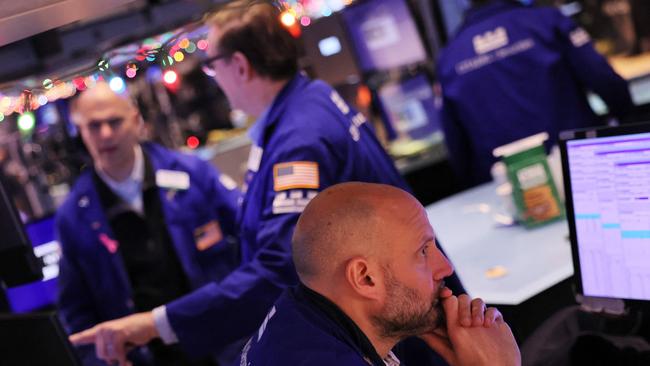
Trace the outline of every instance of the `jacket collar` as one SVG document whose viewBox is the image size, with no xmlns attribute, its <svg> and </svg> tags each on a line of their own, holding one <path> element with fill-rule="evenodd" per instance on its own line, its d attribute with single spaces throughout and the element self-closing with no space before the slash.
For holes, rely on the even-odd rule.
<svg viewBox="0 0 650 366">
<path fill-rule="evenodd" d="M 341 329 L 343 330 L 349 343 L 366 359 L 376 366 L 385 366 L 384 362 L 368 338 L 350 317 L 341 310 L 338 306 L 322 295 L 312 290 L 303 284 L 301 282 L 296 289 L 296 294 L 299 298 L 303 298 L 309 302 L 322 312 Z"/>
<path fill-rule="evenodd" d="M 310 79 L 305 75 L 299 72 L 291 79 L 287 83 L 275 98 L 273 102 L 270 106 L 249 130 L 249 134 L 254 144 L 260 147 L 264 146 L 269 134 L 269 130 L 275 125 L 286 108 L 291 95 L 293 95 L 297 90 L 301 90 L 303 86 L 309 83 Z"/>
<path fill-rule="evenodd" d="M 524 7 L 524 5 L 513 0 L 492 0 L 486 4 L 478 6 L 475 6 L 466 11 L 463 23 L 461 27 L 461 30 L 470 25 L 474 24 L 491 17 L 496 14 L 505 11 Z"/>
<path fill-rule="evenodd" d="M 97 192 L 105 212 L 106 217 L 109 222 L 116 212 L 122 212 L 125 210 L 134 210 L 114 189 L 104 178 L 98 169 L 94 169 L 94 187 Z M 155 175 L 150 159 L 146 153 L 140 152 L 141 168 L 142 169 L 141 176 L 142 176 L 138 194 L 140 194 L 142 201 L 142 205 L 140 215 L 146 215 L 144 196 L 144 192 L 152 188 L 156 188 Z"/>
<path fill-rule="evenodd" d="M 78 192 L 73 198 L 72 204 L 81 209 L 79 217 L 84 223 L 94 228 L 98 226 L 111 237 L 114 237 L 110 229 L 107 218 L 102 208 L 100 197 L 95 182 L 95 173 L 94 168 L 90 167 L 83 172 L 77 180 L 74 191 Z M 176 165 L 173 159 L 165 159 L 161 157 L 161 148 L 153 144 L 145 143 L 141 145 L 148 166 L 145 170 L 145 175 L 143 183 L 143 190 L 155 187 L 155 172 L 160 169 L 174 169 Z M 159 190 L 160 199 L 164 201 L 163 208 L 166 217 L 174 218 L 185 216 L 178 213 L 179 207 L 167 201 L 164 190 Z M 168 223 L 174 222 L 174 220 L 169 220 Z"/>
</svg>

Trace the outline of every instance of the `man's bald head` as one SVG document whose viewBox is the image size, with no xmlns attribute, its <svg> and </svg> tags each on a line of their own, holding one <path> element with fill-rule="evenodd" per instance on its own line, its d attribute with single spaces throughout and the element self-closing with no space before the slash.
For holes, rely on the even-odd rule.
<svg viewBox="0 0 650 366">
<path fill-rule="evenodd" d="M 115 93 L 106 82 L 99 82 L 93 87 L 83 92 L 73 101 L 71 109 L 72 119 L 79 129 L 82 139 L 93 159 L 95 167 L 100 169 L 114 179 L 120 181 L 130 174 L 135 160 L 135 147 L 138 143 L 140 133 L 141 119 L 137 109 L 127 96 Z"/>
<path fill-rule="evenodd" d="M 75 123 L 80 124 L 84 122 L 89 117 L 90 113 L 99 109 L 120 109 L 134 113 L 138 113 L 137 109 L 130 97 L 126 93 L 118 94 L 111 89 L 108 83 L 104 81 L 100 81 L 94 86 L 80 93 L 78 97 L 73 100 L 71 108 L 72 110 L 72 118 Z"/>
<path fill-rule="evenodd" d="M 301 215 L 295 230 L 292 243 L 293 257 L 297 272 L 303 282 L 310 282 L 317 278 L 329 278 L 337 272 L 342 271 L 347 261 L 355 256 L 374 257 L 381 258 L 387 251 L 386 244 L 382 237 L 382 233 L 390 229 L 390 220 L 398 220 L 398 211 L 412 205 L 420 206 L 417 201 L 405 191 L 388 185 L 352 182 L 333 186 L 323 191 L 312 200 Z"/>
<path fill-rule="evenodd" d="M 328 188 L 313 199 L 300 217 L 294 234 L 293 253 L 296 269 L 303 284 L 330 300 L 356 323 L 370 339 L 400 340 L 407 337 L 427 333 L 436 328 L 443 318 L 439 300 L 444 287 L 444 278 L 452 274 L 453 268 L 435 243 L 434 233 L 424 209 L 418 201 L 406 192 L 391 186 L 363 183 L 345 183 Z"/>
</svg>

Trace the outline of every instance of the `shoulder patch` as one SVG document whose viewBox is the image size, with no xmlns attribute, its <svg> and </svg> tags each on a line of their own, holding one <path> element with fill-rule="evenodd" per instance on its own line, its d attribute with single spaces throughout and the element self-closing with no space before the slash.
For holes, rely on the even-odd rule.
<svg viewBox="0 0 650 366">
<path fill-rule="evenodd" d="M 274 191 L 281 191 L 298 188 L 313 189 L 319 189 L 319 176 L 318 165 L 316 162 L 302 161 L 298 161 L 294 162 L 280 163 L 274 165 L 273 169 L 274 185 Z"/>
<path fill-rule="evenodd" d="M 310 201 L 318 194 L 318 190 L 307 190 L 297 189 L 277 193 L 272 204 L 272 210 L 273 214 L 302 213 Z"/>
</svg>

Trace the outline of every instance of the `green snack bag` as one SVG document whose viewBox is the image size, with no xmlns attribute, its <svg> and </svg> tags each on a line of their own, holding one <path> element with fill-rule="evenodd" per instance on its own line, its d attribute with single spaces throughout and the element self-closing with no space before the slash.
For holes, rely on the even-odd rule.
<svg viewBox="0 0 650 366">
<path fill-rule="evenodd" d="M 508 178 L 512 186 L 512 192 L 517 211 L 517 219 L 529 228 L 553 221 L 564 217 L 564 209 L 562 205 L 548 164 L 543 142 L 548 139 L 548 134 L 544 132 L 511 143 L 497 148 L 493 151 L 493 155 L 502 159 L 506 166 Z"/>
</svg>

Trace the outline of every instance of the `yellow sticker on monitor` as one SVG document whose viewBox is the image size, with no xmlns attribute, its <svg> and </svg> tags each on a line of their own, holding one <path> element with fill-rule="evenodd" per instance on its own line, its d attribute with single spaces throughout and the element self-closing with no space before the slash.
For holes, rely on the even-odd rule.
<svg viewBox="0 0 650 366">
<path fill-rule="evenodd" d="M 317 162 L 299 161 L 296 162 L 280 163 L 274 165 L 273 171 L 274 173 L 274 191 L 281 191 L 301 188 L 310 189 L 319 189 L 319 175 L 318 166 Z"/>
</svg>

